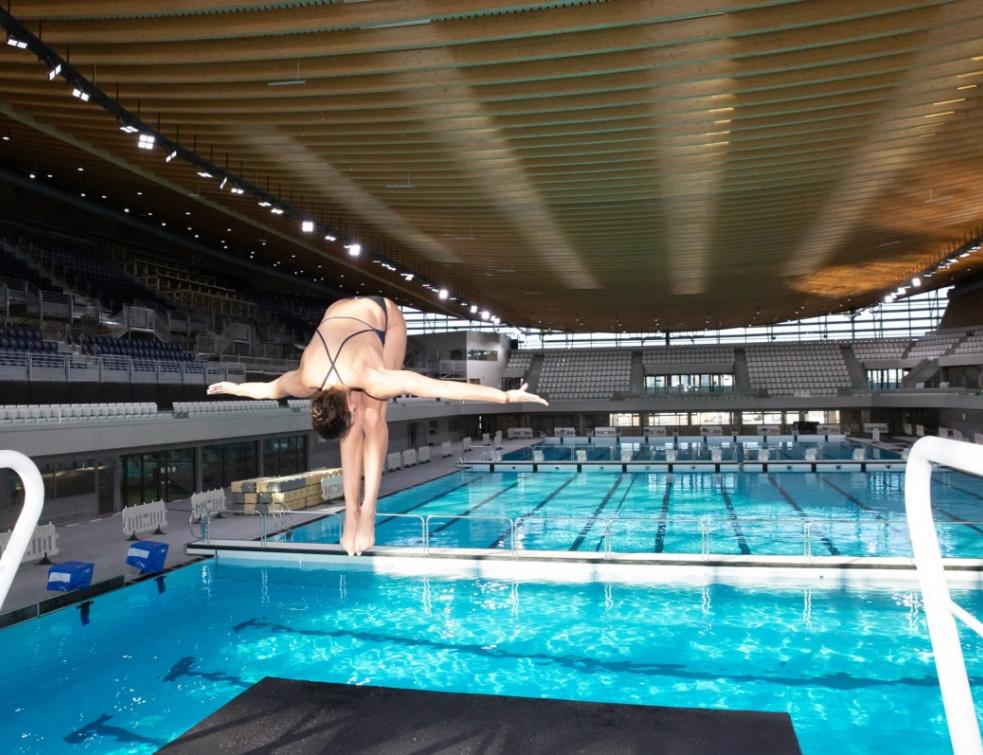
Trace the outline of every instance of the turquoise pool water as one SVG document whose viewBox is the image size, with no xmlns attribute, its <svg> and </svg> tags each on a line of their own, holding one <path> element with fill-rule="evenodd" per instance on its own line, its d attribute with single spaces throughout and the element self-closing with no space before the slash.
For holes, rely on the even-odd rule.
<svg viewBox="0 0 983 755">
<path fill-rule="evenodd" d="M 705 546 L 713 554 L 803 555 L 807 548 L 812 555 L 877 556 L 909 556 L 910 546 L 903 504 L 903 472 L 758 473 L 750 472 L 700 473 L 623 473 L 572 472 L 459 472 L 380 500 L 376 542 L 381 545 L 421 546 L 426 523 L 431 547 L 511 548 L 513 521 L 517 549 L 534 550 L 635 553 L 702 553 Z M 983 480 L 956 472 L 937 471 L 933 478 L 933 504 L 944 555 L 983 558 Z M 339 517 L 333 517 L 298 529 L 287 537 L 299 542 L 338 542 Z"/>
<path fill-rule="evenodd" d="M 8 753 L 151 753 L 264 676 L 455 691 L 678 706 L 789 711 L 805 754 L 949 753 L 937 681 L 919 603 L 911 590 L 872 589 L 867 591 L 605 584 L 569 584 L 394 576 L 279 565 L 245 565 L 207 561 L 166 575 L 162 593 L 153 580 L 95 598 L 83 626 L 80 608 L 73 607 L 0 631 L 0 741 Z M 963 635 L 971 675 L 978 696 L 983 678 L 979 638 Z M 954 594 L 970 611 L 983 612 L 983 593 Z"/>
</svg>

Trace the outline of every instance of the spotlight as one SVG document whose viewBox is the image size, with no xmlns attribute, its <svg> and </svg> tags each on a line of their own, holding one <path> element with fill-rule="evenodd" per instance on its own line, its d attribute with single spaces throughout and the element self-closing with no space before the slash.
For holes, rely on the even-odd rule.
<svg viewBox="0 0 983 755">
<path fill-rule="evenodd" d="M 138 133 L 139 129 L 134 126 L 130 124 L 121 122 L 119 126 L 119 130 L 130 134 L 134 133 Z"/>
<path fill-rule="evenodd" d="M 200 170 L 196 172 L 198 176 L 204 178 L 209 179 L 213 177 L 211 173 L 206 170 Z"/>
<path fill-rule="evenodd" d="M 271 209 L 271 213 L 275 215 L 280 215 L 284 214 L 284 210 L 282 208 L 276 207 L 272 207 Z"/>
<path fill-rule="evenodd" d="M 48 71 L 48 75 L 49 81 L 52 81 L 61 73 L 62 67 L 61 63 L 58 63 Z"/>
<path fill-rule="evenodd" d="M 7 36 L 7 44 L 18 49 L 27 49 L 27 42 L 19 40 L 11 36 Z"/>
<path fill-rule="evenodd" d="M 177 150 L 172 150 L 165 158 L 165 162 L 169 163 L 170 162 L 177 156 L 178 152 Z"/>
<path fill-rule="evenodd" d="M 241 195 L 245 193 L 245 191 L 241 186 L 233 185 L 230 190 L 233 194 L 237 195 Z"/>
<path fill-rule="evenodd" d="M 228 181 L 228 177 L 224 175 L 220 183 L 219 188 L 220 190 L 224 188 Z"/>
<path fill-rule="evenodd" d="M 89 93 L 77 87 L 72 90 L 73 97 L 77 98 L 84 102 L 88 102 L 90 98 Z"/>
<path fill-rule="evenodd" d="M 407 272 L 409 273 L 405 273 L 401 276 L 408 282 L 410 282 L 414 279 L 415 275 L 412 273 Z"/>
<path fill-rule="evenodd" d="M 306 233 L 310 233 L 314 231 L 314 222 L 310 220 L 303 220 L 301 224 L 301 228 L 302 232 Z"/>
<path fill-rule="evenodd" d="M 155 143 L 155 136 L 151 134 L 147 134 L 141 133 L 138 139 L 138 147 L 147 150 L 153 150 Z"/>
<path fill-rule="evenodd" d="M 471 305 L 470 308 L 470 314 L 474 314 L 478 312 L 478 307 L 475 305 Z"/>
<path fill-rule="evenodd" d="M 336 237 L 332 235 L 328 234 L 326 234 L 323 238 L 327 241 L 332 242 L 336 241 Z"/>
<path fill-rule="evenodd" d="M 441 288 L 438 293 L 438 297 L 442 300 L 446 300 L 447 299 L 449 294 L 448 293 L 447 289 L 443 288 Z"/>
<path fill-rule="evenodd" d="M 911 284 L 914 287 L 920 287 L 921 285 L 921 281 L 920 277 L 917 277 L 917 276 L 912 279 Z"/>
<path fill-rule="evenodd" d="M 481 313 L 481 319 L 484 320 L 488 320 L 490 317 L 490 312 L 487 310 L 482 310 Z"/>
<path fill-rule="evenodd" d="M 272 205 L 268 202 L 264 201 L 260 201 L 259 203 L 258 201 L 258 206 L 262 207 L 264 208 L 269 207 Z"/>
<path fill-rule="evenodd" d="M 359 257 L 361 253 L 361 245 L 356 243 L 346 245 L 349 255 L 354 258 Z"/>
</svg>

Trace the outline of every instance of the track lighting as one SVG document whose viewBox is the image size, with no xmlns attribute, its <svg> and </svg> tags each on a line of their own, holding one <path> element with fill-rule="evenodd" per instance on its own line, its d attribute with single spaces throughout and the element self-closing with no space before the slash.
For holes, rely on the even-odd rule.
<svg viewBox="0 0 983 755">
<path fill-rule="evenodd" d="M 77 98 L 84 102 L 88 102 L 91 96 L 85 91 L 77 87 L 73 88 L 73 89 L 73 97 Z"/>
<path fill-rule="evenodd" d="M 62 67 L 61 63 L 57 63 L 56 65 L 49 69 L 48 74 L 49 81 L 52 81 L 61 73 Z"/>
<path fill-rule="evenodd" d="M 169 163 L 170 162 L 177 156 L 178 152 L 177 150 L 172 150 L 165 158 L 165 162 Z"/>
<path fill-rule="evenodd" d="M 213 177 L 211 173 L 206 170 L 200 170 L 196 172 L 198 176 L 204 178 L 209 179 Z"/>
<path fill-rule="evenodd" d="M 141 133 L 138 139 L 138 147 L 147 150 L 153 150 L 155 143 L 155 136 L 151 134 Z"/>
<path fill-rule="evenodd" d="M 7 36 L 7 44 L 12 47 L 19 49 L 27 49 L 27 44 L 25 41 L 19 40 L 12 36 Z"/>
</svg>

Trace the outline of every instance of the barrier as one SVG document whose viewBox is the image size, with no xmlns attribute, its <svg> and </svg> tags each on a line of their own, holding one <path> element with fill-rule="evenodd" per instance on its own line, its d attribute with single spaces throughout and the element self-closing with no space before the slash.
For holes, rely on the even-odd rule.
<svg viewBox="0 0 983 755">
<path fill-rule="evenodd" d="M 759 448 L 757 451 L 757 461 L 762 462 L 768 462 L 770 457 L 770 449 L 766 448 Z"/>
<path fill-rule="evenodd" d="M 343 497 L 344 493 L 343 484 L 343 477 L 339 474 L 322 478 L 321 483 L 321 490 L 323 501 L 331 500 Z"/>
<path fill-rule="evenodd" d="M 839 424 L 819 424 L 817 427 L 817 434 L 827 436 L 840 434 L 841 430 Z"/>
<path fill-rule="evenodd" d="M 915 427 L 915 435 L 918 437 L 925 437 L 925 429 L 923 425 L 917 424 Z"/>
<path fill-rule="evenodd" d="M 446 458 L 452 456 L 453 453 L 452 449 L 452 445 L 450 441 L 444 441 L 441 445 L 441 457 Z"/>
<path fill-rule="evenodd" d="M 489 433 L 483 433 L 482 436 L 482 444 L 485 445 L 490 445 L 491 443 L 491 437 Z"/>
<path fill-rule="evenodd" d="M 540 463 L 544 462 L 544 452 L 539 449 L 533 449 L 532 454 L 533 462 Z"/>
<path fill-rule="evenodd" d="M 464 453 L 468 452 L 472 450 L 472 438 L 469 436 L 465 436 L 467 437 L 462 438 L 462 452 Z"/>
<path fill-rule="evenodd" d="M 575 452 L 575 458 L 577 462 L 587 462 L 587 454 L 586 450 L 582 449 L 577 449 Z"/>
<path fill-rule="evenodd" d="M 710 451 L 711 461 L 715 463 L 720 463 L 722 460 L 722 450 L 718 448 L 712 448 Z"/>
<path fill-rule="evenodd" d="M 219 516 L 226 511 L 226 498 L 224 489 L 220 488 L 212 490 L 196 493 L 191 496 L 191 504 L 192 518 L 200 520 L 204 517 Z"/>
<path fill-rule="evenodd" d="M 939 426 L 937 432 L 938 437 L 945 438 L 949 438 L 949 432 L 947 428 L 943 426 Z"/>
<path fill-rule="evenodd" d="M 417 465 L 417 454 L 415 449 L 409 448 L 411 449 L 405 449 L 402 453 L 402 458 L 403 466 L 406 467 Z"/>
<path fill-rule="evenodd" d="M 46 525 L 38 525 L 34 530 L 28 542 L 26 550 L 21 558 L 21 562 L 38 561 L 42 563 L 47 563 L 50 556 L 56 556 L 59 552 L 57 532 L 54 524 L 50 523 Z M 6 551 L 12 532 L 0 533 L 0 556 Z"/>
<path fill-rule="evenodd" d="M 570 437 L 576 435 L 576 429 L 573 427 L 554 427 L 554 437 Z"/>
<path fill-rule="evenodd" d="M 394 471 L 400 469 L 402 466 L 402 455 L 398 452 L 392 452 L 387 455 L 386 471 Z"/>
<path fill-rule="evenodd" d="M 723 430 L 722 426 L 716 425 L 700 425 L 700 434 L 705 437 L 710 436 L 723 436 Z"/>
<path fill-rule="evenodd" d="M 507 429 L 507 435 L 508 439 L 530 439 L 534 437 L 532 428 L 524 427 L 511 427 Z"/>
<path fill-rule="evenodd" d="M 978 444 L 983 444 L 983 433 L 975 432 L 974 435 L 974 442 Z"/>
<path fill-rule="evenodd" d="M 673 463 L 677 461 L 677 451 L 674 449 L 666 449 L 666 462 Z"/>
<path fill-rule="evenodd" d="M 167 527 L 166 510 L 163 500 L 124 508 L 122 512 L 122 524 L 124 533 L 130 539 L 136 539 L 136 533 L 153 531 L 157 534 L 164 534 L 163 527 Z"/>
<path fill-rule="evenodd" d="M 494 442 L 495 448 L 501 449 L 503 447 L 502 440 L 502 431 L 497 431 L 494 436 Z"/>
<path fill-rule="evenodd" d="M 423 463 L 427 463 L 431 461 L 431 450 L 429 446 L 422 446 L 417 451 L 418 462 L 422 464 Z"/>
<path fill-rule="evenodd" d="M 502 452 L 499 450 L 493 450 L 490 455 L 491 461 L 496 463 L 502 461 Z"/>
<path fill-rule="evenodd" d="M 913 434 L 912 425 L 906 421 L 903 425 L 903 431 L 906 436 L 910 436 Z"/>
<path fill-rule="evenodd" d="M 781 434 L 781 429 L 780 425 L 772 425 L 765 424 L 757 426 L 757 435 L 762 436 L 777 435 Z"/>
<path fill-rule="evenodd" d="M 648 437 L 654 436 L 663 437 L 667 436 L 666 428 L 662 426 L 655 426 L 651 427 L 643 427 L 643 436 Z"/>
<path fill-rule="evenodd" d="M 602 427 L 594 427 L 593 433 L 595 437 L 616 437 L 618 433 L 617 427 L 605 426 Z"/>
<path fill-rule="evenodd" d="M 626 447 L 622 446 L 620 450 L 620 457 L 622 462 L 628 462 L 633 460 L 634 450 L 630 447 Z"/>
<path fill-rule="evenodd" d="M 805 461 L 810 462 L 815 462 L 817 459 L 817 448 L 806 448 L 804 454 L 805 452 Z"/>
</svg>

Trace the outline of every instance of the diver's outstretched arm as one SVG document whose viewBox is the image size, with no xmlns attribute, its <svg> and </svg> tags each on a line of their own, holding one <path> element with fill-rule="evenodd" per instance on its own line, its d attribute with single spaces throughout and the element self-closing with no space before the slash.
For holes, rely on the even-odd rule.
<svg viewBox="0 0 983 755">
<path fill-rule="evenodd" d="M 210 385 L 207 390 L 207 395 L 225 394 L 254 399 L 277 399 L 291 396 L 305 399 L 311 395 L 310 389 L 306 388 L 300 378 L 299 370 L 292 370 L 269 382 L 250 382 L 237 384 L 229 382 L 221 382 Z"/>
<path fill-rule="evenodd" d="M 433 379 L 408 370 L 389 370 L 382 369 L 373 371 L 365 387 L 372 395 L 382 398 L 408 394 L 420 397 L 470 401 L 484 401 L 496 403 L 537 403 L 548 406 L 548 401 L 526 391 L 527 384 L 523 384 L 519 389 L 506 391 L 491 387 L 463 382 Z"/>
</svg>

